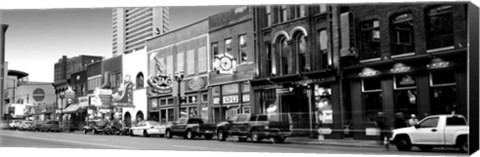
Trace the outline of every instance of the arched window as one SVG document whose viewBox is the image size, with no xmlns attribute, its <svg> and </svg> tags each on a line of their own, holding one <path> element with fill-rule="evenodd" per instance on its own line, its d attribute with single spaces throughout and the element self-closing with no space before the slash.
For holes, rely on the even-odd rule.
<svg viewBox="0 0 480 157">
<path fill-rule="evenodd" d="M 280 71 L 282 75 L 292 73 L 293 68 L 291 64 L 292 64 L 292 57 L 289 51 L 288 47 L 288 43 L 287 38 L 282 36 L 278 38 L 277 47 L 277 53 L 280 57 L 279 59 L 280 67 Z"/>
<path fill-rule="evenodd" d="M 136 88 L 139 89 L 143 88 L 144 86 L 144 76 L 142 72 L 139 72 L 136 77 Z"/>
<path fill-rule="evenodd" d="M 306 41 L 305 36 L 303 33 L 299 33 L 296 35 L 295 42 L 295 52 L 297 53 L 298 57 L 298 61 L 299 71 L 301 71 L 301 72 L 309 70 L 309 67 L 306 66 Z"/>
</svg>

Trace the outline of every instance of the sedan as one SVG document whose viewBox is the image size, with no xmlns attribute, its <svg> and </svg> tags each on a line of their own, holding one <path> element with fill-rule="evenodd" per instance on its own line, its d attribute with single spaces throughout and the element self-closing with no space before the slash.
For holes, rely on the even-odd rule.
<svg viewBox="0 0 480 157">
<path fill-rule="evenodd" d="M 164 135 L 167 127 L 166 125 L 162 125 L 159 123 L 155 121 L 151 121 L 147 120 L 149 121 L 142 121 L 131 127 L 129 132 L 130 136 L 141 135 L 147 137 L 151 135 Z"/>
<path fill-rule="evenodd" d="M 18 127 L 20 131 L 21 130 L 29 130 L 32 126 L 33 125 L 33 121 L 22 121 L 22 124 Z"/>
</svg>

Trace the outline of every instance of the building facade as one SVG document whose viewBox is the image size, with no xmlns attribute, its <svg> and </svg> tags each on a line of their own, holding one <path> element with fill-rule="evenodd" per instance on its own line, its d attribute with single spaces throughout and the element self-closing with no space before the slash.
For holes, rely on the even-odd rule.
<svg viewBox="0 0 480 157">
<path fill-rule="evenodd" d="M 209 50 L 208 23 L 208 19 L 204 19 L 180 28 L 158 36 L 148 40 L 147 44 L 148 62 L 148 70 L 147 87 L 149 119 L 158 119 L 161 123 L 165 123 L 175 121 L 179 116 L 201 117 L 208 120 L 208 92 L 207 88 L 208 84 L 209 59 L 208 54 Z M 181 79 L 174 77 L 179 75 Z"/>
<path fill-rule="evenodd" d="M 237 114 L 242 113 L 249 114 L 251 109 L 250 98 L 252 94 L 250 89 L 251 86 L 249 81 L 253 78 L 254 58 L 254 40 L 253 7 L 240 7 L 213 15 L 208 18 L 209 22 L 209 40 L 210 50 L 208 55 L 211 61 L 209 66 L 213 69 L 209 73 L 209 83 L 211 111 L 212 113 L 211 121 L 216 122 L 224 121 L 225 119 Z"/>
<path fill-rule="evenodd" d="M 147 95 L 146 88 L 147 86 L 145 77 L 147 73 L 147 54 L 146 49 L 139 50 L 141 51 L 122 55 L 123 59 L 123 76 L 126 81 L 128 77 L 131 81 L 124 82 L 125 94 L 121 96 L 118 102 L 125 103 L 132 103 L 132 106 L 128 105 L 122 109 L 123 120 L 127 126 L 139 118 L 144 119 L 147 112 Z M 131 89 L 129 92 L 128 87 L 130 85 L 132 85 Z M 131 97 L 127 95 L 131 93 Z"/>
<path fill-rule="evenodd" d="M 55 108 L 56 94 L 52 83 L 32 82 L 28 82 L 20 85 L 15 89 L 15 107 L 23 108 L 23 115 L 27 118 L 34 120 L 51 120 L 55 119 L 55 114 L 54 116 Z"/>
<path fill-rule="evenodd" d="M 467 3 L 444 3 L 440 4 L 430 3 L 418 3 L 416 4 L 400 4 L 392 6 L 384 4 L 368 4 L 344 6 L 340 8 L 341 12 L 340 16 L 341 32 L 351 32 L 341 37 L 342 47 L 341 55 L 343 76 L 349 91 L 345 91 L 350 109 L 345 111 L 349 115 L 347 120 L 351 121 L 353 130 L 358 130 L 352 133 L 355 139 L 375 139 L 378 134 L 375 130 L 374 122 L 379 112 L 383 112 L 388 120 L 387 127 L 397 128 L 392 121 L 398 116 L 408 118 L 414 113 L 419 119 L 428 115 L 457 113 L 467 116 L 467 79 L 466 74 L 467 68 Z"/>
<path fill-rule="evenodd" d="M 60 119 L 60 115 L 62 111 L 66 107 L 67 103 L 69 103 L 65 97 L 65 93 L 69 87 L 71 87 L 70 83 L 72 74 L 82 71 L 87 70 L 87 66 L 92 63 L 94 63 L 102 60 L 104 57 L 96 56 L 81 55 L 76 57 L 68 58 L 67 56 L 63 56 L 58 62 L 54 64 L 54 85 L 56 96 L 57 94 L 56 100 L 57 108 L 56 112 L 57 114 L 56 118 Z"/>
<path fill-rule="evenodd" d="M 112 36 L 113 56 L 120 55 L 124 53 L 130 53 L 144 48 L 147 39 L 156 35 L 162 34 L 169 31 L 169 7 L 149 7 L 147 8 L 117 8 L 112 10 Z"/>
<path fill-rule="evenodd" d="M 293 121 L 293 130 L 295 134 L 310 136 L 317 136 L 319 132 L 329 138 L 340 138 L 343 133 L 343 119 L 342 86 L 339 75 L 338 42 L 338 35 L 336 19 L 337 7 L 333 5 L 318 4 L 320 5 L 274 5 L 260 6 L 256 8 L 255 21 L 256 46 L 255 53 L 255 70 L 254 78 L 251 82 L 254 95 L 252 113 L 290 113 Z"/>
</svg>

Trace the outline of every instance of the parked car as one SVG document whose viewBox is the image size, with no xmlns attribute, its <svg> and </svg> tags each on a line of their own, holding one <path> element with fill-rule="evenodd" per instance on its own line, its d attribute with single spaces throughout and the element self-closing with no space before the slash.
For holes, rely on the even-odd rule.
<svg viewBox="0 0 480 157">
<path fill-rule="evenodd" d="M 25 120 L 26 121 L 22 121 L 22 123 L 19 127 L 19 130 L 29 130 L 32 125 L 33 125 L 33 121 Z"/>
<path fill-rule="evenodd" d="M 8 122 L 6 121 L 1 121 L 0 124 L 0 129 L 6 130 L 4 129 L 10 129 L 10 126 Z"/>
<path fill-rule="evenodd" d="M 33 123 L 29 129 L 29 130 L 34 131 L 41 131 L 41 128 L 44 123 L 45 122 L 41 121 L 36 120 L 38 121 L 33 121 Z"/>
<path fill-rule="evenodd" d="M 134 126 L 131 127 L 129 132 L 130 136 L 141 135 L 147 137 L 151 135 L 165 135 L 165 131 L 167 127 L 167 125 L 162 125 L 159 123 L 155 121 L 152 121 L 148 120 L 146 121 L 141 121 Z"/>
<path fill-rule="evenodd" d="M 42 131 L 53 132 L 60 132 L 61 130 L 60 126 L 60 122 L 56 120 L 47 120 L 49 121 L 45 121 L 42 126 L 41 124 L 40 130 Z"/>
<path fill-rule="evenodd" d="M 469 127 L 467 122 L 464 116 L 460 115 L 433 115 L 427 117 L 420 121 L 417 125 L 410 127 L 397 129 L 393 130 L 392 136 L 389 143 L 396 145 L 397 149 L 401 151 L 409 151 L 412 146 L 417 146 L 423 151 L 428 151 L 435 147 L 458 147 L 460 150 L 465 152 L 468 151 L 468 143 Z"/>
<path fill-rule="evenodd" d="M 10 129 L 17 130 L 21 124 L 22 120 L 11 120 L 9 124 L 10 128 Z"/>
<path fill-rule="evenodd" d="M 95 119 L 97 120 L 92 120 L 86 123 L 86 126 L 84 126 L 84 134 L 88 134 L 86 133 L 91 132 L 93 134 L 103 134 L 110 129 L 109 126 L 109 122 L 107 120 L 101 119 Z"/>
<path fill-rule="evenodd" d="M 216 131 L 217 137 L 219 141 L 225 141 L 228 136 L 237 136 L 240 141 L 246 141 L 249 137 L 255 142 L 260 142 L 264 139 L 273 138 L 275 143 L 283 143 L 287 137 L 292 136 L 291 128 L 293 127 L 291 117 L 289 114 L 283 113 L 278 114 L 265 114 L 253 115 L 253 116 L 241 114 L 233 117 L 225 122 L 222 122 L 217 125 Z"/>
<path fill-rule="evenodd" d="M 205 124 L 202 118 L 188 118 L 184 117 L 179 119 L 179 120 L 166 128 L 165 135 L 166 138 L 172 138 L 173 135 L 182 136 L 187 139 L 193 139 L 197 136 L 204 136 L 205 139 L 212 139 L 216 126 L 215 124 Z"/>
</svg>

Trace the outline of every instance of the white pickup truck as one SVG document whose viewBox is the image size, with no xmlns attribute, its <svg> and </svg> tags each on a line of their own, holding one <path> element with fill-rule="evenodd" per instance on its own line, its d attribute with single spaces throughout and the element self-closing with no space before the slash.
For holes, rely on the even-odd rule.
<svg viewBox="0 0 480 157">
<path fill-rule="evenodd" d="M 429 116 L 420 121 L 417 125 L 410 127 L 395 129 L 390 139 L 390 143 L 394 144 L 398 150 L 403 151 L 409 151 L 412 146 L 417 146 L 423 151 L 428 151 L 435 147 L 458 147 L 461 151 L 466 152 L 468 151 L 468 143 L 469 127 L 465 118 L 461 115 L 455 115 L 435 115 Z"/>
</svg>

